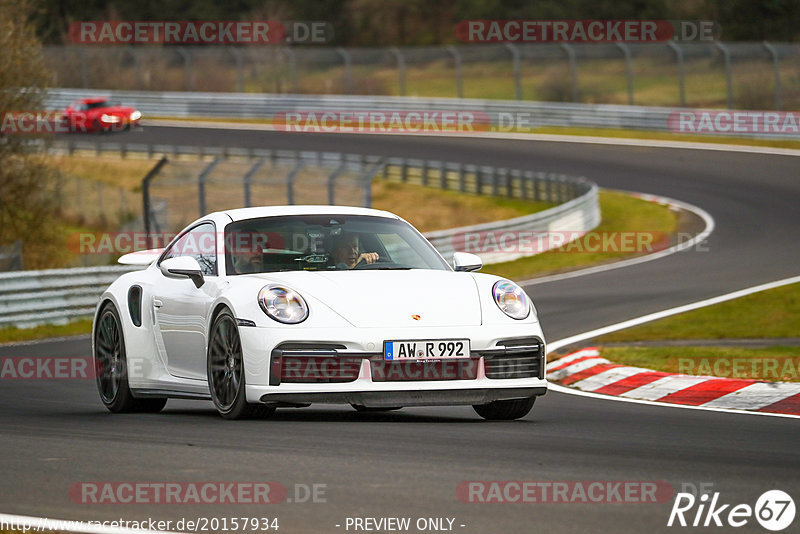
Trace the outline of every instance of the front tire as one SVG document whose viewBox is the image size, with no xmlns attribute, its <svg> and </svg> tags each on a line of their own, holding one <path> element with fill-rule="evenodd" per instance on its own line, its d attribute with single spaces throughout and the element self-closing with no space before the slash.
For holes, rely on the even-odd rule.
<svg viewBox="0 0 800 534">
<path fill-rule="evenodd" d="M 146 412 L 151 413 L 159 412 L 167 402 L 167 398 L 136 399 L 131 392 L 127 376 L 128 371 L 124 338 L 118 311 L 112 303 L 108 303 L 102 309 L 99 315 L 93 335 L 94 339 L 94 362 L 96 373 L 96 381 L 101 400 L 108 410 L 114 413 Z"/>
<path fill-rule="evenodd" d="M 210 332 L 207 359 L 207 374 L 210 393 L 215 406 L 220 415 L 226 419 L 241 419 L 257 417 L 266 417 L 272 415 L 275 411 L 274 407 L 261 404 L 250 404 L 246 402 L 244 363 L 243 354 L 235 318 L 228 310 L 224 310 L 215 318 Z"/>
<path fill-rule="evenodd" d="M 534 405 L 536 398 L 535 396 L 529 398 L 509 400 L 500 400 L 481 405 L 472 405 L 475 412 L 486 420 L 513 420 L 521 418 L 525 416 L 530 412 Z"/>
</svg>

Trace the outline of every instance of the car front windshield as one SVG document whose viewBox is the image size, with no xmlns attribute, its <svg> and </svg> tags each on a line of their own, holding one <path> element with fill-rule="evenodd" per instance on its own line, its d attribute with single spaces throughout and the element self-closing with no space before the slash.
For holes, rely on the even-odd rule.
<svg viewBox="0 0 800 534">
<path fill-rule="evenodd" d="M 436 253 L 435 249 L 408 224 L 400 220 L 373 216 L 337 215 L 297 215 L 243 220 L 229 224 L 225 231 L 226 270 L 228 274 L 241 274 L 309 270 L 316 271 L 429 269 L 449 270 L 447 263 Z"/>
<path fill-rule="evenodd" d="M 94 102 L 90 102 L 86 104 L 87 109 L 95 109 L 115 106 L 117 103 L 109 101 L 98 101 Z"/>
</svg>

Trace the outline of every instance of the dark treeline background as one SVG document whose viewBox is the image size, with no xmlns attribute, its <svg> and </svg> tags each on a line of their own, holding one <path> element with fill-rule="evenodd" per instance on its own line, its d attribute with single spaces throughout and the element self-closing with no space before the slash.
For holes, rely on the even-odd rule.
<svg viewBox="0 0 800 534">
<path fill-rule="evenodd" d="M 748 40 L 795 41 L 800 40 L 800 0 L 145 0 L 38 0 L 34 21 L 38 36 L 45 44 L 67 43 L 66 32 L 70 22 L 86 20 L 312 20 L 324 20 L 334 25 L 334 45 L 350 46 L 431 45 L 456 43 L 455 26 L 459 21 L 467 19 L 700 19 L 717 21 L 722 29 L 722 41 Z"/>
</svg>

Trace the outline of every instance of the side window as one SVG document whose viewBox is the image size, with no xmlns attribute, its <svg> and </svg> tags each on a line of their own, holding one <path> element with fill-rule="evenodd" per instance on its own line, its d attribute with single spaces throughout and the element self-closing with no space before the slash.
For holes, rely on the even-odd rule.
<svg viewBox="0 0 800 534">
<path fill-rule="evenodd" d="M 167 251 L 161 261 L 174 257 L 187 256 L 194 257 L 200 265 L 203 275 L 210 276 L 217 276 L 216 234 L 214 225 L 211 223 L 202 223 L 181 236 Z"/>
</svg>

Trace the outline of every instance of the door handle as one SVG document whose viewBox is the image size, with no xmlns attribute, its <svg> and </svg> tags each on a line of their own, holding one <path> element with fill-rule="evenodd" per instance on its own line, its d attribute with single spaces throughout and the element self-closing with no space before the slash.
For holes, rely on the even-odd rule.
<svg viewBox="0 0 800 534">
<path fill-rule="evenodd" d="M 163 303 L 161 300 L 157 299 L 153 299 L 153 305 L 155 308 L 159 308 L 162 307 Z"/>
</svg>

